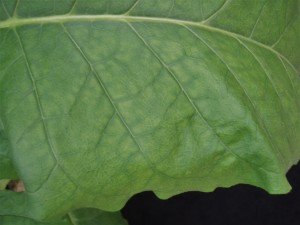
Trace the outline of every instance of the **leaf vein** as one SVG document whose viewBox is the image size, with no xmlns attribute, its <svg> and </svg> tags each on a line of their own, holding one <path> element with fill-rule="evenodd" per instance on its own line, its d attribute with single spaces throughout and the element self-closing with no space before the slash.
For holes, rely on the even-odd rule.
<svg viewBox="0 0 300 225">
<path fill-rule="evenodd" d="M 283 63 L 283 59 L 279 56 L 277 56 L 281 62 L 281 63 L 283 66 L 288 75 L 288 77 L 292 87 L 294 96 L 296 101 L 296 105 L 297 103 L 299 110 L 300 108 L 300 102 L 298 98 L 295 96 L 297 96 L 296 91 L 296 89 L 291 77 L 291 75 L 286 66 L 284 62 Z"/>
<path fill-rule="evenodd" d="M 257 41 L 248 37 L 243 36 L 237 33 L 232 32 L 228 31 L 215 27 L 205 24 L 205 21 L 199 22 L 178 19 L 170 18 L 153 17 L 133 16 L 123 14 L 121 15 L 112 15 L 108 14 L 100 15 L 75 15 L 65 14 L 67 15 L 52 16 L 44 17 L 22 18 L 21 19 L 17 18 L 11 18 L 4 21 L 0 21 L 0 29 L 7 28 L 12 28 L 28 24 L 36 24 L 57 23 L 61 23 L 69 21 L 79 21 L 77 20 L 86 21 L 104 20 L 119 21 L 123 21 L 125 20 L 150 22 L 163 23 L 170 23 L 178 25 L 194 26 L 198 27 L 215 32 L 221 33 L 231 37 L 235 37 L 247 40 L 259 46 L 267 49 L 277 55 L 285 59 L 297 73 L 297 71 L 295 68 L 287 58 L 270 46 Z"/>
<path fill-rule="evenodd" d="M 264 9 L 267 3 L 266 1 L 261 9 L 256 21 L 254 25 L 250 34 L 249 38 L 253 38 L 252 37 L 255 31 L 259 21 L 262 15 Z"/>
<path fill-rule="evenodd" d="M 127 15 L 130 14 L 131 11 L 139 4 L 140 0 L 136 0 L 124 14 L 123 12 L 123 15 Z"/>
<path fill-rule="evenodd" d="M 233 76 L 236 81 L 243 91 L 246 97 L 250 103 L 257 117 L 262 125 L 261 127 L 265 132 L 267 135 L 267 137 L 274 150 L 276 150 L 279 154 L 281 156 L 280 159 L 286 165 L 285 159 L 281 152 L 278 148 L 277 149 L 272 141 L 272 139 L 270 133 L 266 127 L 264 123 L 260 117 L 254 104 L 251 99 L 249 95 L 246 91 L 244 87 L 242 85 L 240 81 L 230 67 L 214 49 L 202 38 L 197 34 L 190 28 L 184 25 L 183 25 L 186 29 L 190 31 L 193 35 L 203 42 L 214 54 L 218 57 L 227 68 Z"/>
<path fill-rule="evenodd" d="M 61 24 L 63 29 L 67 35 L 78 51 L 84 59 L 91 69 L 100 86 L 109 100 L 111 105 L 112 105 L 118 116 L 134 142 L 137 146 L 142 156 L 145 160 L 148 165 L 153 171 L 153 172 L 157 171 L 152 163 L 148 157 L 143 150 L 141 146 L 137 140 L 136 140 L 135 136 L 131 130 L 123 117 L 123 116 L 118 109 L 110 95 L 110 94 L 105 86 L 103 81 L 86 55 L 82 49 L 72 36 L 71 34 L 64 25 L 65 24 Z"/>
<path fill-rule="evenodd" d="M 133 31 L 141 40 L 152 53 L 157 59 L 166 69 L 168 72 L 173 78 L 181 89 L 184 94 L 196 112 L 198 114 L 208 127 L 208 128 L 212 130 L 212 131 L 218 139 L 224 148 L 230 152 L 236 157 L 252 166 L 255 166 L 255 168 L 259 167 L 261 169 L 268 172 L 275 173 L 277 173 L 276 172 L 268 170 L 253 163 L 241 157 L 231 150 L 224 142 L 215 130 L 210 124 L 193 101 L 189 96 L 187 92 L 174 73 L 166 64 L 163 60 L 155 51 L 146 41 L 141 35 L 133 26 L 133 25 L 128 22 L 127 23 L 129 26 Z"/>
<path fill-rule="evenodd" d="M 272 86 L 272 87 L 276 94 L 279 100 L 281 107 L 282 110 L 285 111 L 286 111 L 285 107 L 283 105 L 282 98 L 278 91 L 278 90 L 275 85 L 273 80 L 270 76 L 265 67 L 259 60 L 254 52 L 242 41 L 238 39 L 237 39 L 242 46 L 251 54 L 260 66 L 264 72 L 264 73 L 270 82 Z M 284 123 L 285 128 L 288 130 L 290 128 L 288 128 L 286 123 Z M 289 146 L 290 145 L 290 141 L 288 141 Z M 289 118 L 287 117 L 283 117 L 287 119 Z"/>
<path fill-rule="evenodd" d="M 13 13 L 13 17 L 16 17 L 17 16 L 17 12 L 20 0 L 17 0 L 17 1 L 14 8 Z"/>
<path fill-rule="evenodd" d="M 206 20 L 204 20 L 200 22 L 205 23 L 207 22 L 213 18 L 218 14 L 224 9 L 225 9 L 227 5 L 232 1 L 230 0 L 225 0 L 223 4 L 212 14 L 205 19 Z"/>
<path fill-rule="evenodd" d="M 78 184 L 71 178 L 69 174 L 67 174 L 65 170 L 60 163 L 55 151 L 54 152 L 54 147 L 50 138 L 50 133 L 49 133 L 47 125 L 45 121 L 45 118 L 41 102 L 37 88 L 36 82 L 34 78 L 32 70 L 30 66 L 28 58 L 25 50 L 24 45 L 16 28 L 14 30 L 16 36 L 23 55 L 28 73 L 30 77 L 31 82 L 33 86 L 34 91 L 37 104 L 39 112 L 42 122 L 47 141 L 51 151 L 50 151 L 56 162 L 56 165 L 50 170 L 49 177 L 51 173 L 52 174 L 57 165 L 61 168 L 63 172 L 70 181 L 76 185 L 74 186 L 78 186 Z M 44 181 L 35 191 L 37 191 L 42 188 L 45 183 Z"/>
</svg>

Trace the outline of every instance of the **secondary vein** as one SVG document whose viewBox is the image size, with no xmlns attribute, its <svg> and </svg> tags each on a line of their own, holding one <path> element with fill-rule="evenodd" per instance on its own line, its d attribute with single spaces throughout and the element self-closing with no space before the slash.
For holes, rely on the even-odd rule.
<svg viewBox="0 0 300 225">
<path fill-rule="evenodd" d="M 124 15 L 126 14 L 120 15 L 113 15 L 109 14 L 99 15 L 75 15 L 65 14 L 67 15 L 52 16 L 42 17 L 22 18 L 12 17 L 4 21 L 0 21 L 0 30 L 4 28 L 14 28 L 20 26 L 34 24 L 60 23 L 75 21 L 117 21 L 122 22 L 127 21 L 148 22 L 165 23 L 169 23 L 179 25 L 194 26 L 219 33 L 236 38 L 239 38 L 253 43 L 259 46 L 267 49 L 277 55 L 281 57 L 288 62 L 295 72 L 298 72 L 295 68 L 287 58 L 275 50 L 271 47 L 248 37 L 243 36 L 239 34 L 224 30 L 219 28 L 213 27 L 203 23 L 204 22 L 199 22 L 184 20 L 170 18 L 152 17 L 134 16 Z"/>
</svg>

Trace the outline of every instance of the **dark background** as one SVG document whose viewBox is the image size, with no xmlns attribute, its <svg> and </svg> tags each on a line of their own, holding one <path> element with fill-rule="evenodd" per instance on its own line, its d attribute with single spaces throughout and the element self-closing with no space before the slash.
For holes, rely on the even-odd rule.
<svg viewBox="0 0 300 225">
<path fill-rule="evenodd" d="M 181 194 L 173 197 L 167 200 L 160 200 L 151 192 L 146 192 L 135 195 L 128 202 L 122 211 L 124 217 L 128 220 L 130 225 L 300 225 L 300 164 L 291 168 L 287 175 L 289 181 L 293 188 L 289 194 L 283 195 L 270 195 L 265 191 L 249 185 L 239 185 L 229 188 L 219 188 L 215 191 L 211 193 L 191 192 Z"/>
</svg>

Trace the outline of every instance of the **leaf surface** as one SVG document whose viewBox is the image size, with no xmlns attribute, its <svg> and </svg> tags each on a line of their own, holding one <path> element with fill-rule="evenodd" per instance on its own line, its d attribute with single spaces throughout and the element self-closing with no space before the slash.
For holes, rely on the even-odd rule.
<svg viewBox="0 0 300 225">
<path fill-rule="evenodd" d="M 82 208 L 84 209 L 79 209 L 68 213 L 63 219 L 57 221 L 51 222 L 37 222 L 29 218 L 20 217 L 14 216 L 4 216 L 0 217 L 0 221 L 1 225 L 127 225 L 127 222 L 121 217 L 120 213 L 116 213 L 106 212 L 96 209 L 90 208 Z"/>
<path fill-rule="evenodd" d="M 0 215 L 22 216 L 40 220 L 59 218 L 77 207 L 94 207 L 111 211 L 119 210 L 133 194 L 146 190 L 152 190 L 163 199 L 185 191 L 195 190 L 209 192 L 218 187 L 228 187 L 241 183 L 255 185 L 275 194 L 287 193 L 291 188 L 285 176 L 289 168 L 300 159 L 300 83 L 299 79 L 300 51 L 297 44 L 300 37 L 299 0 L 255 0 L 251 1 L 235 0 L 189 0 L 164 0 L 156 1 L 138 0 L 64 1 L 2 0 L 0 6 L 0 116 L 2 137 L 0 145 L 7 144 L 5 150 L 9 163 L 4 164 L 0 156 L 0 177 L 7 178 L 7 171 L 15 170 L 19 178 L 24 181 L 26 188 L 24 193 L 0 191 Z"/>
</svg>

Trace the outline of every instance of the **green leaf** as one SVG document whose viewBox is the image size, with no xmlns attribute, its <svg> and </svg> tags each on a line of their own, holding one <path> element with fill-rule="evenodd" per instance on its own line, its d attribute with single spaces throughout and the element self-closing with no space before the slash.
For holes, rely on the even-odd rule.
<svg viewBox="0 0 300 225">
<path fill-rule="evenodd" d="M 133 194 L 146 190 L 152 190 L 162 199 L 186 191 L 195 190 L 207 192 L 219 187 L 228 187 L 241 183 L 254 185 L 274 194 L 288 193 L 291 188 L 285 176 L 289 168 L 298 162 L 300 155 L 300 51 L 299 47 L 300 31 L 299 0 L 255 0 L 251 1 L 237 0 L 162 0 L 158 1 L 136 0 L 103 0 L 99 1 L 69 0 L 52 1 L 15 0 L 2 0 L 0 7 L 0 116 L 11 163 L 3 166 L 10 172 L 12 164 L 27 188 L 24 193 L 0 192 L 0 215 L 12 215 L 32 218 L 39 221 L 61 218 L 74 208 L 83 207 L 93 207 L 111 211 L 119 210 Z"/>
<path fill-rule="evenodd" d="M 13 163 L 11 159 L 11 155 L 10 154 L 11 152 L 9 148 L 9 142 L 5 136 L 3 129 L 1 126 L 1 119 L 0 121 L 0 180 L 3 179 L 8 178 L 12 179 L 13 178 L 17 178 L 17 174 L 13 165 Z"/>
<path fill-rule="evenodd" d="M 4 190 L 9 182 L 9 180 L 7 179 L 1 179 L 0 182 L 0 190 Z"/>
<path fill-rule="evenodd" d="M 127 225 L 128 223 L 122 218 L 120 213 L 118 212 L 113 213 L 109 212 L 105 212 L 97 209 L 89 208 L 85 208 L 87 209 L 83 209 L 75 210 L 75 211 L 68 214 L 68 218 L 71 223 L 71 224 L 78 225 Z"/>
<path fill-rule="evenodd" d="M 79 209 L 69 213 L 61 220 L 47 223 L 48 222 L 37 222 L 29 218 L 20 217 L 12 216 L 0 216 L 0 224 L 3 225 L 127 225 L 127 222 L 121 217 L 120 213 L 116 213 L 104 212 L 100 210 L 91 208 L 85 208 L 83 209 Z"/>
<path fill-rule="evenodd" d="M 73 224 L 71 223 L 66 219 L 62 220 L 58 222 L 49 222 L 51 223 L 38 222 L 29 218 L 13 216 L 0 216 L 0 223 L 3 225 L 69 225 Z M 87 223 L 86 225 L 88 225 Z"/>
</svg>

